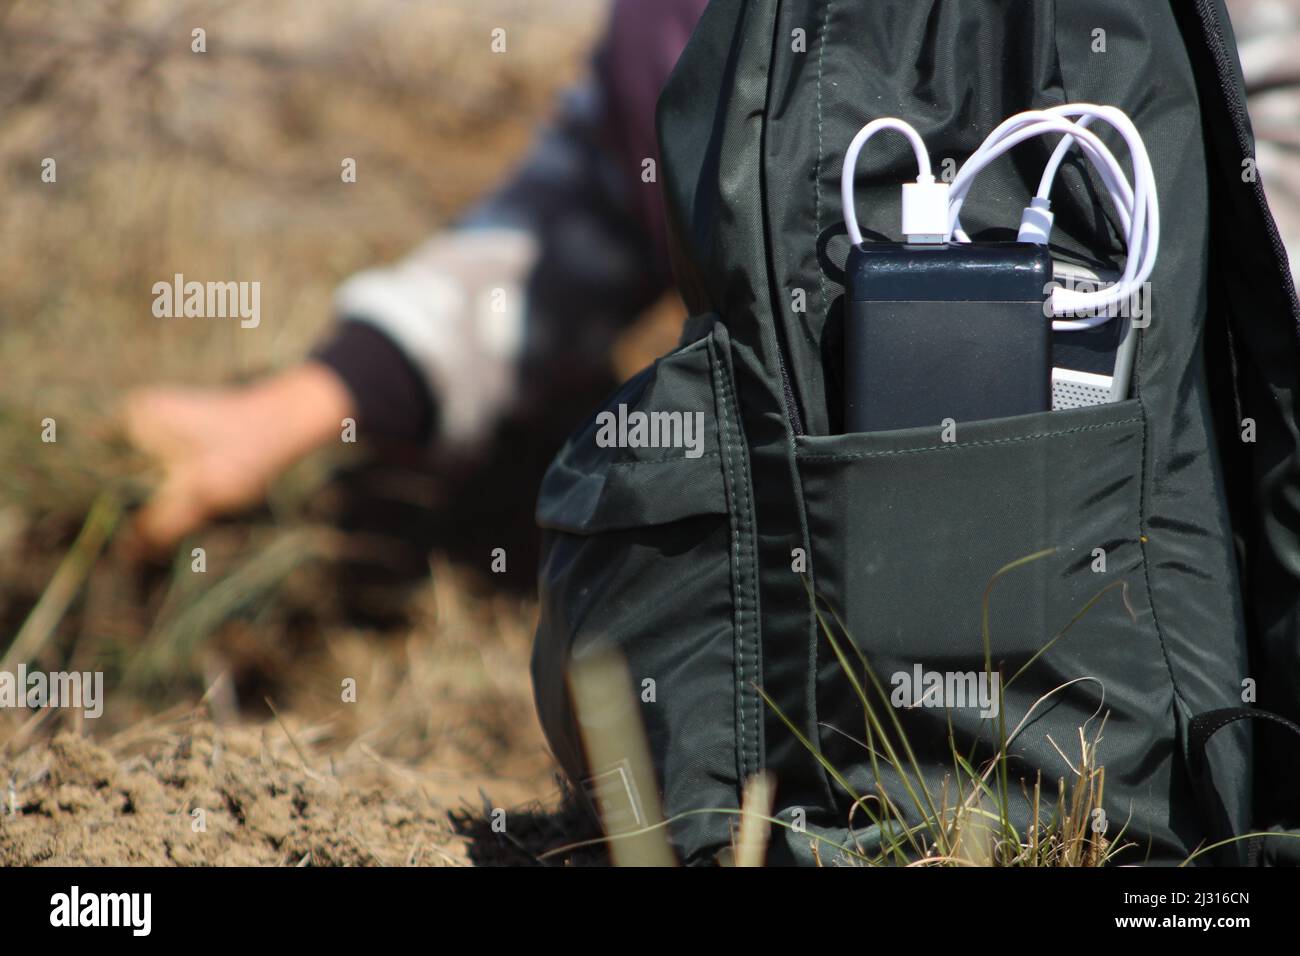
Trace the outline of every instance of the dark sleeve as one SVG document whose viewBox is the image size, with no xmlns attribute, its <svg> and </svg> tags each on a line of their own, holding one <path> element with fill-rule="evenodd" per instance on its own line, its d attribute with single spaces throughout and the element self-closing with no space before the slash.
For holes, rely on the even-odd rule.
<svg viewBox="0 0 1300 956">
<path fill-rule="evenodd" d="M 358 411 L 358 423 L 364 434 L 423 444 L 434 430 L 435 407 L 424 381 L 406 356 L 388 336 L 370 323 L 345 319 L 336 328 L 333 336 L 316 348 L 312 357 L 333 370 L 340 377 L 351 394 Z"/>
<path fill-rule="evenodd" d="M 615 0 L 606 35 L 594 56 L 594 72 L 610 106 L 603 118 L 603 133 L 635 194 L 636 214 L 642 231 L 649 241 L 652 268 L 658 281 L 665 286 L 671 282 L 663 193 L 657 186 L 647 189 L 641 179 L 643 161 L 652 157 L 660 165 L 655 116 L 658 97 L 707 4 L 707 0 Z"/>
</svg>

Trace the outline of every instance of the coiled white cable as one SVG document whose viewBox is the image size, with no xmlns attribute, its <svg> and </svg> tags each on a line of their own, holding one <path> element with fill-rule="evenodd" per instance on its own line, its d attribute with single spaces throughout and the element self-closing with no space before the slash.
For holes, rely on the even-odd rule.
<svg viewBox="0 0 1300 956">
<path fill-rule="evenodd" d="M 962 167 L 952 185 L 952 239 L 970 241 L 960 227 L 960 209 L 975 177 L 994 160 L 1026 139 L 1049 133 L 1065 133 L 1045 168 L 1038 192 L 1022 218 L 1021 238 L 1045 244 L 1051 227 L 1050 192 L 1064 157 L 1071 147 L 1077 144 L 1100 173 L 1120 217 L 1128 254 L 1124 273 L 1115 284 L 1090 293 L 1060 287 L 1053 291 L 1051 305 L 1053 315 L 1085 314 L 1085 318 L 1056 320 L 1053 329 L 1071 331 L 1095 327 L 1111 320 L 1110 308 L 1138 296 L 1153 271 L 1159 247 L 1159 213 L 1154 174 L 1144 143 L 1134 124 L 1123 112 L 1113 107 L 1082 103 L 1017 114 L 1000 125 Z M 1129 150 L 1134 182 L 1130 183 L 1112 152 L 1087 128 L 1094 119 L 1102 119 L 1118 131 Z"/>
<path fill-rule="evenodd" d="M 1062 134 L 1062 139 L 1046 165 L 1038 190 L 1022 216 L 1020 239 L 1046 244 L 1052 227 L 1050 192 L 1066 154 L 1076 144 L 1098 171 L 1116 207 L 1126 239 L 1127 262 L 1118 282 L 1090 293 L 1061 287 L 1053 289 L 1050 306 L 1053 315 L 1085 317 L 1055 319 L 1053 329 L 1072 332 L 1108 323 L 1112 307 L 1137 297 L 1152 273 L 1158 253 L 1160 225 L 1154 173 L 1142 137 L 1127 115 L 1113 107 L 1079 103 L 1018 113 L 1000 124 L 962 166 L 950 187 L 934 181 L 928 151 L 916 128 L 897 118 L 881 118 L 868 123 L 855 135 L 846 152 L 841 177 L 841 197 L 847 232 L 854 246 L 863 241 L 854 207 L 854 171 L 861 150 L 874 134 L 889 129 L 906 135 L 918 160 L 917 182 L 903 184 L 903 232 L 911 242 L 970 242 L 960 223 L 960 210 L 978 174 L 1003 154 L 1028 139 L 1047 134 Z M 1130 154 L 1132 183 L 1111 150 L 1087 127 L 1098 118 L 1119 132 Z"/>
</svg>

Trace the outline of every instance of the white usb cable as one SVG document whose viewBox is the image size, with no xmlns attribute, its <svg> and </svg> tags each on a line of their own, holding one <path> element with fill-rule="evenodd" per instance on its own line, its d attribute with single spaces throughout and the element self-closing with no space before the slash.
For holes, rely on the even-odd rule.
<svg viewBox="0 0 1300 956">
<path fill-rule="evenodd" d="M 1018 113 L 1000 124 L 962 166 L 951 185 L 935 181 L 925 143 L 913 126 L 897 118 L 880 118 L 865 125 L 852 140 L 846 152 L 841 177 L 841 197 L 848 235 L 855 246 L 863 241 L 854 207 L 854 172 L 860 151 L 873 135 L 887 129 L 905 134 L 915 153 L 918 166 L 917 182 L 903 184 L 902 231 L 910 243 L 970 242 L 960 223 L 960 210 L 978 174 L 1006 152 L 1029 139 L 1050 133 L 1063 136 L 1045 168 L 1038 191 L 1022 214 L 1019 240 L 1047 245 L 1053 224 L 1050 193 L 1067 151 L 1077 145 L 1100 174 L 1118 212 L 1126 239 L 1127 263 L 1118 281 L 1095 292 L 1056 287 L 1049 302 L 1053 316 L 1072 316 L 1052 322 L 1056 331 L 1079 331 L 1110 322 L 1112 307 L 1138 296 L 1154 268 L 1159 246 L 1159 213 L 1154 174 L 1142 137 L 1128 116 L 1114 107 L 1080 103 Z M 1098 118 L 1118 131 L 1129 151 L 1132 169 L 1131 183 L 1110 148 L 1087 127 Z"/>
<path fill-rule="evenodd" d="M 969 238 L 960 227 L 960 211 L 976 176 L 996 159 L 1026 140 L 1050 133 L 1062 133 L 1075 140 L 1100 171 L 1121 214 L 1129 241 L 1137 241 L 1141 236 L 1132 229 L 1133 194 L 1113 153 L 1092 133 L 1063 118 L 1040 111 L 1033 111 L 1011 118 L 994 132 L 959 171 L 953 183 L 952 214 L 953 235 L 958 241 L 969 242 Z M 1095 292 L 1082 292 L 1073 289 L 1057 288 L 1052 293 L 1051 310 L 1054 315 L 1089 313 L 1086 318 L 1057 320 L 1053 328 L 1067 331 L 1091 328 L 1109 321 L 1107 309 L 1130 294 L 1137 257 L 1130 253 L 1129 266 L 1120 282 Z M 1051 226 L 1050 204 L 1035 196 L 1023 217 L 1022 239 L 1046 244 Z"/>
<path fill-rule="evenodd" d="M 916 157 L 918 172 L 916 183 L 905 183 L 902 188 L 902 231 L 909 242 L 930 244 L 945 243 L 949 233 L 949 204 L 950 188 L 947 183 L 937 182 L 933 176 L 928 151 L 919 133 L 906 121 L 895 118 L 883 118 L 869 122 L 852 139 L 845 155 L 841 177 L 841 196 L 843 213 L 849 238 L 855 246 L 863 242 L 854 207 L 854 172 L 861 149 L 876 133 L 886 130 L 896 131 L 907 137 Z"/>
<path fill-rule="evenodd" d="M 1092 104 L 1069 104 L 1040 111 L 1029 111 L 1015 115 L 996 128 L 959 171 L 952 188 L 952 239 L 970 241 L 960 227 L 959 211 L 975 177 L 994 160 L 1024 140 L 1049 133 L 1065 134 L 1044 170 L 1039 189 L 1022 216 L 1019 239 L 1046 245 L 1053 223 L 1049 194 L 1064 157 L 1071 147 L 1077 144 L 1098 170 L 1118 212 L 1125 235 L 1128 257 L 1124 272 L 1117 283 L 1091 293 L 1062 288 L 1054 290 L 1051 303 L 1053 315 L 1086 315 L 1082 318 L 1059 319 L 1053 323 L 1056 330 L 1071 331 L 1095 327 L 1110 321 L 1109 309 L 1138 295 L 1154 268 L 1159 246 L 1159 213 L 1154 174 L 1143 140 L 1130 119 L 1117 108 Z M 1094 119 L 1101 119 L 1119 132 L 1130 152 L 1133 176 L 1132 185 L 1110 149 L 1087 128 Z"/>
</svg>

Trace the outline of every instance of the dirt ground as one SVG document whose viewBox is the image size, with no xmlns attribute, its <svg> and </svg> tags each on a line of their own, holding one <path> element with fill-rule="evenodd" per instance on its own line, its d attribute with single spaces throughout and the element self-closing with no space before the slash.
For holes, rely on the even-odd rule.
<svg viewBox="0 0 1300 956">
<path fill-rule="evenodd" d="M 3 767 L 9 781 L 0 828 L 0 865 L 152 865 L 404 866 L 541 863 L 540 855 L 571 841 L 583 826 L 550 804 L 530 801 L 531 786 L 520 780 L 489 780 L 451 773 L 419 772 L 384 759 L 364 746 L 346 760 L 318 757 L 278 726 L 217 728 L 200 710 L 150 722 L 102 744 L 66 731 L 45 744 L 29 747 Z"/>
<path fill-rule="evenodd" d="M 412 601 L 412 620 L 406 628 L 329 633 L 304 644 L 296 664 L 287 666 L 231 657 L 203 696 L 150 714 L 160 697 L 132 700 L 110 692 L 108 711 L 99 721 L 44 709 L 7 714 L 0 728 L 0 865 L 440 865 L 596 862 L 604 858 L 598 848 L 541 859 L 546 852 L 596 835 L 589 821 L 566 797 L 534 717 L 526 666 L 530 603 L 478 595 L 445 564 Z M 343 681 L 355 680 L 356 698 L 344 700 Z M 258 707 L 249 696 L 267 691 Z"/>
<path fill-rule="evenodd" d="M 12 780 L 0 851 L 3 865 L 54 863 L 176 865 L 385 865 L 462 862 L 468 857 L 430 794 L 397 771 L 318 773 L 290 748 L 268 740 L 269 733 L 247 728 L 218 730 L 210 721 L 189 716 L 138 734 L 136 744 L 120 754 L 73 733 L 61 733 L 47 747 L 30 748 L 7 768 Z"/>
<path fill-rule="evenodd" d="M 87 720 L 76 711 L 0 711 L 0 864 L 438 865 L 596 862 L 601 852 L 541 854 L 591 834 L 589 824 L 566 804 L 533 710 L 527 660 L 537 608 L 529 590 L 536 549 L 528 468 L 449 476 L 423 462 L 319 456 L 273 487 L 266 508 L 207 529 L 181 545 L 172 564 L 135 561 L 119 545 L 132 509 L 158 477 L 121 439 L 115 411 L 128 388 L 161 380 L 205 385 L 246 379 L 294 361 L 329 327 L 331 290 L 348 273 L 392 259 L 450 220 L 516 161 L 564 86 L 579 76 L 605 10 L 600 0 L 527 4 L 509 0 L 426 5 L 384 0 L 359 6 L 338 0 L 213 3 L 128 0 L 91 8 L 75 0 L 0 3 L 0 182 L 7 202 L 0 226 L 0 651 L 22 632 L 34 641 L 30 667 L 105 673 L 105 715 Z M 255 333 L 216 323 L 158 323 L 144 290 L 173 272 L 261 279 L 264 319 Z M 486 545 L 510 540 L 510 575 L 488 574 Z M 656 353 L 665 339 L 653 333 L 619 352 L 623 363 Z M 356 188 L 339 189 L 339 156 L 358 158 Z M 58 158 L 57 188 L 34 175 L 43 156 Z M 509 53 L 494 57 L 488 44 L 494 27 L 508 29 Z M 58 420 L 58 444 L 41 444 L 37 422 Z M 192 28 L 207 30 L 207 55 L 190 52 Z M 194 546 L 208 555 L 204 574 L 188 573 Z M 544 441 L 527 453 L 544 462 Z"/>
<path fill-rule="evenodd" d="M 252 637 L 236 624 L 217 630 L 206 653 L 214 680 L 200 698 L 152 712 L 167 697 L 109 692 L 106 716 L 94 721 L 57 710 L 7 713 L 0 730 L 0 865 L 554 865 L 604 861 L 599 847 L 542 858 L 549 851 L 596 836 L 591 823 L 566 797 L 533 712 L 526 661 L 534 609 L 531 600 L 491 594 L 447 563 L 441 563 L 406 602 L 408 622 L 402 627 L 344 629 L 334 621 L 301 641 L 291 663 L 275 653 L 286 637 L 276 629 Z M 308 573 L 299 586 L 320 586 L 321 577 Z M 355 681 L 355 700 L 343 695 L 344 680 Z"/>
</svg>

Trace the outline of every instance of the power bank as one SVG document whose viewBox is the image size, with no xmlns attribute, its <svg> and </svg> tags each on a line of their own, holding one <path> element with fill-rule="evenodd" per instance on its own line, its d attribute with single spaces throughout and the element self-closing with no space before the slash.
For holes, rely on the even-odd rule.
<svg viewBox="0 0 1300 956">
<path fill-rule="evenodd" d="M 846 263 L 846 285 L 849 296 L 845 327 L 844 422 L 846 432 L 881 431 L 1012 416 L 1048 410 L 1051 406 L 1051 318 L 1043 307 L 1053 273 L 1049 250 L 1033 243 L 945 244 L 867 243 L 852 248 Z"/>
</svg>

